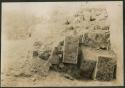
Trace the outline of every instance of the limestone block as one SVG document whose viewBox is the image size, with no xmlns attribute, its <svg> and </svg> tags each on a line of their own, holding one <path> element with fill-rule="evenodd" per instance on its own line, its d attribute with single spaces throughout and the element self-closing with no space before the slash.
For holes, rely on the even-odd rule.
<svg viewBox="0 0 125 88">
<path fill-rule="evenodd" d="M 65 36 L 64 44 L 64 48 L 63 57 L 63 61 L 64 63 L 68 63 L 77 64 L 78 50 L 79 45 L 79 41 L 78 37 L 74 36 L 67 36 L 66 38 Z"/>
<path fill-rule="evenodd" d="M 97 68 L 96 69 L 96 73 L 94 74 L 96 74 L 95 78 L 98 80 L 107 81 L 113 80 L 116 76 L 115 77 L 116 73 L 116 69 L 115 71 L 116 67 L 116 60 L 115 62 L 114 58 L 109 57 L 105 57 L 99 56 L 98 59 Z"/>
</svg>

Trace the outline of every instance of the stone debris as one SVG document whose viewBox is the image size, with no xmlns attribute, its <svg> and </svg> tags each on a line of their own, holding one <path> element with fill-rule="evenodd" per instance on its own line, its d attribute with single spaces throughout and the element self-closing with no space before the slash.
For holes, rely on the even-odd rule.
<svg viewBox="0 0 125 88">
<path fill-rule="evenodd" d="M 90 21 L 95 21 L 97 19 L 95 17 L 91 16 L 90 17 Z"/>
<path fill-rule="evenodd" d="M 41 41 L 38 41 L 34 42 L 33 46 L 35 50 L 39 50 L 40 49 L 42 45 Z"/>
<path fill-rule="evenodd" d="M 37 57 L 39 55 L 38 52 L 39 51 L 33 51 L 33 57 Z"/>
<path fill-rule="evenodd" d="M 30 79 L 34 82 L 36 81 L 36 78 L 34 78 Z"/>
<path fill-rule="evenodd" d="M 54 48 L 51 55 L 51 59 L 50 57 L 49 59 L 52 65 L 51 66 L 51 70 L 53 70 L 59 72 L 65 73 L 76 79 L 80 79 L 91 80 L 95 79 L 94 75 L 95 76 L 96 75 L 96 79 L 99 80 L 100 80 L 98 77 L 100 73 L 96 72 L 95 73 L 95 69 L 99 69 L 98 70 L 102 68 L 99 66 L 98 66 L 100 62 L 100 60 L 99 58 L 98 64 L 97 61 L 95 59 L 93 60 L 84 59 L 84 56 L 78 43 L 76 43 L 75 44 L 77 44 L 78 51 L 77 53 L 76 51 L 77 49 L 74 49 L 67 53 L 71 53 L 73 52 L 73 54 L 71 55 L 77 54 L 77 63 L 74 63 L 76 64 L 69 62 L 71 63 L 67 62 L 66 64 L 63 60 L 64 59 L 67 57 L 63 58 L 65 57 L 59 57 L 60 54 L 64 55 L 63 54 L 68 52 L 65 51 L 65 49 L 72 49 L 72 48 L 74 44 L 74 43 L 72 42 L 70 42 L 66 43 L 68 46 L 72 46 L 70 47 L 66 47 L 65 45 L 65 41 L 66 41 L 65 39 L 64 44 L 60 43 L 58 44 L 60 45 L 56 45 L 58 46 Z M 110 81 L 111 80 L 116 78 L 116 63 L 114 66 L 114 71 L 115 72 L 111 73 L 108 74 L 112 74 L 113 78 L 111 77 Z M 106 61 L 105 60 L 103 64 L 105 64 L 104 67 L 106 67 L 106 68 L 103 68 L 105 69 L 107 68 L 108 70 L 107 66 L 106 66 L 106 62 L 108 64 L 109 63 L 108 60 Z M 71 36 L 70 35 L 69 39 L 66 40 L 71 41 L 69 40 L 73 41 L 70 38 L 70 37 L 75 38 Z M 71 57 L 68 57 L 68 59 L 71 59 Z M 105 79 L 101 78 L 103 79 L 102 80 L 107 80 Z M 63 52 L 63 48 L 65 48 L 64 50 Z M 108 76 L 106 75 L 105 75 L 106 77 Z M 100 58 L 102 57 L 98 57 Z M 97 66 L 95 65 L 97 64 Z M 59 58 L 56 58 L 57 57 Z"/>
<path fill-rule="evenodd" d="M 15 73 L 14 76 L 17 77 L 31 77 L 32 75 L 31 74 L 27 74 L 23 72 L 18 72 L 20 73 Z"/>
<path fill-rule="evenodd" d="M 95 79 L 103 81 L 108 81 L 113 80 L 115 76 L 113 75 L 116 73 L 115 70 L 116 66 L 116 62 L 113 58 L 109 57 L 103 57 L 102 56 L 98 57 L 97 67 L 96 70 L 96 74 Z"/>
<path fill-rule="evenodd" d="M 44 60 L 48 60 L 50 55 L 49 51 L 41 51 L 39 54 L 39 58 L 43 59 Z"/>
<path fill-rule="evenodd" d="M 64 77 L 71 80 L 75 80 L 74 79 L 71 75 L 67 74 L 64 74 Z"/>
<path fill-rule="evenodd" d="M 33 57 L 32 62 L 30 69 L 30 72 L 35 75 L 38 74 L 36 75 L 43 76 L 47 76 L 49 71 L 49 69 L 51 65 L 52 64 L 48 61 L 50 60 L 44 60 L 37 57 L 37 58 L 34 59 Z"/>
<path fill-rule="evenodd" d="M 69 20 L 66 20 L 65 24 L 68 25 L 70 24 Z"/>
<path fill-rule="evenodd" d="M 68 63 L 77 64 L 78 50 L 79 45 L 79 41 L 78 37 L 71 36 L 67 36 L 64 41 L 64 48 L 63 61 L 64 63 Z"/>
</svg>

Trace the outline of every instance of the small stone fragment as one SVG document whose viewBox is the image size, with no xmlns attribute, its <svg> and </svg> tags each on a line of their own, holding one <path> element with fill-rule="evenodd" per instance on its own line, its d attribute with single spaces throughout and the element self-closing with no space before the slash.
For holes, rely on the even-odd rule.
<svg viewBox="0 0 125 88">
<path fill-rule="evenodd" d="M 109 30 L 109 26 L 105 26 L 101 29 L 104 30 Z"/>
<path fill-rule="evenodd" d="M 69 26 L 68 29 L 69 30 L 74 30 L 74 27 L 73 26 Z"/>
<path fill-rule="evenodd" d="M 16 77 L 31 77 L 32 75 L 31 74 L 27 74 L 22 72 L 17 74 L 16 72 L 14 75 Z"/>
<path fill-rule="evenodd" d="M 33 46 L 35 49 L 39 49 L 42 45 L 43 44 L 39 41 L 35 41 L 37 42 L 34 42 Z"/>
<path fill-rule="evenodd" d="M 94 28 L 94 30 L 100 30 L 101 28 L 101 26 L 99 25 L 95 25 Z"/>
<path fill-rule="evenodd" d="M 83 42 L 83 35 L 80 35 L 79 38 L 79 44 L 82 44 Z"/>
<path fill-rule="evenodd" d="M 67 25 L 69 25 L 70 23 L 67 19 L 65 23 Z"/>
<path fill-rule="evenodd" d="M 33 51 L 33 57 L 37 57 L 39 55 L 38 52 L 39 51 Z"/>
<path fill-rule="evenodd" d="M 60 63 L 59 66 L 59 68 L 63 69 L 64 68 L 64 64 L 62 63 Z"/>
<path fill-rule="evenodd" d="M 64 41 L 60 41 L 59 44 L 59 45 L 63 46 L 64 45 Z"/>
<path fill-rule="evenodd" d="M 48 60 L 49 56 L 50 56 L 49 52 L 45 51 L 44 51 L 40 53 L 39 58 L 43 59 L 44 60 Z"/>
<path fill-rule="evenodd" d="M 64 74 L 64 77 L 71 80 L 75 80 L 74 79 L 71 75 L 67 74 Z"/>
<path fill-rule="evenodd" d="M 90 16 L 90 21 L 95 21 L 96 19 L 94 17 Z"/>
<path fill-rule="evenodd" d="M 32 81 L 35 82 L 36 80 L 36 78 L 32 78 Z"/>
</svg>

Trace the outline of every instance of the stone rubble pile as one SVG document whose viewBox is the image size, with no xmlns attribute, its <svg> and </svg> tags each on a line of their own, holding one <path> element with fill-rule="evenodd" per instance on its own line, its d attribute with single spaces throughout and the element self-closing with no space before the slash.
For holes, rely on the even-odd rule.
<svg viewBox="0 0 125 88">
<path fill-rule="evenodd" d="M 88 60 L 84 58 L 84 54 L 80 53 L 81 52 L 83 51 L 80 51 L 80 46 L 73 37 L 70 36 L 71 39 L 66 39 L 64 41 L 64 48 L 63 50 L 62 48 L 63 52 L 62 50 L 63 57 L 59 57 L 59 53 L 52 54 L 50 59 L 52 60 L 51 65 L 51 69 L 55 70 L 56 71 L 66 73 L 77 79 L 97 80 L 107 81 L 115 79 L 116 73 L 115 68 L 116 70 L 116 59 L 114 57 L 110 56 L 111 57 L 107 56 L 108 57 L 99 55 L 97 59 L 96 57 L 96 60 Z M 74 43 L 71 41 L 74 40 Z M 68 55 L 64 55 L 64 53 L 66 54 Z M 65 42 L 69 42 L 67 43 L 65 43 Z M 52 63 L 54 62 L 55 62 L 57 63 Z M 54 58 L 57 57 L 59 58 Z M 63 60 L 66 59 L 68 60 Z M 69 38 L 69 36 L 67 37 Z M 78 38 L 77 40 L 79 40 Z M 58 51 L 57 49 L 56 51 Z M 55 52 L 54 50 L 53 52 Z"/>
<path fill-rule="evenodd" d="M 48 70 L 53 70 L 61 73 L 68 74 L 68 77 L 66 74 L 66 78 L 73 79 L 71 78 L 79 79 L 92 80 L 109 81 L 115 79 L 116 79 L 116 70 L 117 66 L 116 61 L 116 57 L 110 56 L 102 56 L 102 54 L 100 54 L 97 58 L 93 58 L 90 60 L 85 58 L 82 49 L 85 49 L 80 47 L 84 46 L 87 47 L 91 47 L 92 49 L 101 50 L 108 52 L 111 50 L 110 37 L 110 26 L 111 25 L 107 24 L 107 19 L 108 15 L 107 14 L 106 9 L 102 8 L 85 8 L 81 10 L 76 14 L 74 15 L 72 20 L 70 19 L 66 20 L 65 24 L 70 31 L 75 31 L 72 33 L 76 33 L 76 35 L 72 34 L 73 35 L 67 35 L 63 41 L 60 41 L 58 45 L 54 47 L 53 48 L 52 50 L 40 51 L 39 50 L 39 46 L 42 46 L 38 43 L 35 44 L 35 45 L 37 49 L 33 51 L 33 55 L 34 59 L 37 57 L 38 57 L 46 62 L 43 63 L 46 64 L 45 69 L 44 66 L 40 66 L 42 69 L 39 70 L 45 70 L 46 73 L 50 71 Z M 78 31 L 82 29 L 84 31 Z M 47 66 L 47 70 L 46 68 Z"/>
</svg>

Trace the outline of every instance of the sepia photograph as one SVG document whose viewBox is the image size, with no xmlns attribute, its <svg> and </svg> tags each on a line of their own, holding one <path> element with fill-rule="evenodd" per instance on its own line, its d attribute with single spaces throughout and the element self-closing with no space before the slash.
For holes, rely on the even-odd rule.
<svg viewBox="0 0 125 88">
<path fill-rule="evenodd" d="M 73 1 L 71 2 L 2 2 L 1 21 L 1 86 L 4 87 L 72 87 L 107 86 L 124 86 L 124 72 L 123 43 L 123 1 L 95 1 L 97 2 L 89 1 Z"/>
</svg>

